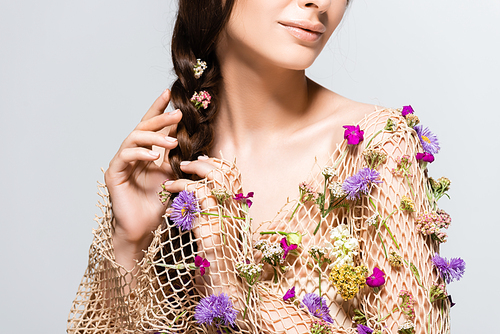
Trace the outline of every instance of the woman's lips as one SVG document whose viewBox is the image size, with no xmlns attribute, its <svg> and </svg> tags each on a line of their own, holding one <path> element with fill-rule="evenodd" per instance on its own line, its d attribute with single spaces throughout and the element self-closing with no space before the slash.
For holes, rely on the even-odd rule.
<svg viewBox="0 0 500 334">
<path fill-rule="evenodd" d="M 291 35 L 299 39 L 310 42 L 314 42 L 320 39 L 325 29 L 323 25 L 316 25 L 308 23 L 289 23 L 279 22 L 279 24 L 285 28 Z"/>
</svg>

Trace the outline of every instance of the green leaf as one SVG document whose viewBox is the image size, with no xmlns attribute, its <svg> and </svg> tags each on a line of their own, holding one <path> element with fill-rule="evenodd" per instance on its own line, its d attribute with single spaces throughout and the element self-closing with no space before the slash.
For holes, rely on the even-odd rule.
<svg viewBox="0 0 500 334">
<path fill-rule="evenodd" d="M 411 261 L 410 264 L 410 268 L 416 279 L 419 285 L 422 286 L 420 275 L 417 268 L 416 267 Z"/>
</svg>

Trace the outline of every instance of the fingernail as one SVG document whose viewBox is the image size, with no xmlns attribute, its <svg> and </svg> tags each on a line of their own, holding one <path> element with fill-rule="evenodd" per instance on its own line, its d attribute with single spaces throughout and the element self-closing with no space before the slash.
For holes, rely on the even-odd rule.
<svg viewBox="0 0 500 334">
<path fill-rule="evenodd" d="M 168 89 L 165 89 L 162 94 L 164 97 L 167 97 L 168 93 Z"/>
<path fill-rule="evenodd" d="M 149 151 L 149 154 L 154 157 L 158 157 L 160 153 L 155 151 Z"/>
<path fill-rule="evenodd" d="M 179 109 L 175 109 L 175 110 L 170 112 L 170 115 L 174 115 L 178 113 L 180 110 Z"/>
<path fill-rule="evenodd" d="M 172 180 L 168 180 L 170 181 L 166 181 L 165 180 L 164 185 L 167 186 L 171 185 L 174 181 Z"/>
<path fill-rule="evenodd" d="M 208 156 L 204 155 L 203 156 L 199 156 L 198 159 L 199 160 L 207 160 L 210 158 Z"/>
<path fill-rule="evenodd" d="M 177 139 L 172 137 L 166 136 L 165 139 L 167 142 L 172 142 L 172 143 L 177 141 Z"/>
<path fill-rule="evenodd" d="M 191 163 L 190 161 L 184 161 L 180 162 L 181 167 L 182 166 L 185 166 Z"/>
</svg>

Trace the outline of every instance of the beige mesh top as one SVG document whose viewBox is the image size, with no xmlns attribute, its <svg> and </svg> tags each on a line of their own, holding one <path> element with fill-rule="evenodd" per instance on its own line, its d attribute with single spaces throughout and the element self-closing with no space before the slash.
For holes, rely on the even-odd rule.
<svg viewBox="0 0 500 334">
<path fill-rule="evenodd" d="M 369 276 L 375 266 L 386 273 L 386 283 L 377 291 L 365 285 L 352 299 L 344 300 L 329 278 L 333 266 L 326 264 L 321 267 L 321 294 L 327 301 L 333 320 L 333 333 L 357 333 L 355 320 L 383 333 L 396 333 L 411 322 L 416 333 L 449 333 L 449 303 L 446 299 L 430 303 L 429 290 L 433 283 L 443 283 L 430 258 L 439 251 L 439 243 L 415 229 L 415 220 L 418 214 L 433 209 L 427 195 L 429 188 L 426 172 L 415 159 L 415 153 L 423 151 L 419 138 L 399 110 L 385 109 L 368 114 L 359 124 L 365 132 L 365 140 L 356 146 L 348 145 L 345 140 L 332 155 L 328 166 L 336 166 L 336 175 L 330 179 L 330 183 L 341 182 L 367 166 L 362 154 L 370 138 L 381 129 L 368 146 L 387 154 L 387 161 L 377 168 L 382 182 L 373 185 L 369 193 L 357 201 L 344 201 L 345 205 L 333 210 L 323 219 L 316 203 L 301 201 L 297 190 L 297 198 L 286 203 L 273 220 L 252 226 L 248 222 L 240 202 L 230 199 L 219 205 L 210 193 L 212 189 L 224 189 L 234 194 L 241 192 L 240 176 L 235 164 L 219 160 L 220 168 L 203 180 L 193 183 L 190 189 L 196 192 L 204 211 L 215 215 L 200 215 L 191 231 L 183 232 L 167 221 L 154 232 L 154 239 L 135 269 L 128 272 L 115 261 L 112 242 L 113 216 L 109 195 L 104 184 L 99 186 L 101 217 L 96 218 L 98 224 L 90 250 L 89 262 L 70 312 L 68 323 L 68 333 L 135 333 L 139 332 L 186 333 L 217 333 L 215 326 L 199 325 L 194 318 L 195 309 L 200 299 L 210 294 L 224 292 L 228 294 L 239 313 L 233 333 L 307 333 L 315 318 L 300 303 L 282 300 L 286 291 L 294 286 L 298 301 L 307 293 L 319 293 L 319 269 L 309 253 L 311 246 L 323 246 L 332 241 L 330 232 L 341 224 L 348 227 L 349 235 L 359 241 L 359 252 L 354 258 L 354 265 L 366 265 Z M 264 231 L 298 232 L 305 235 L 296 251 L 290 252 L 285 261 L 286 271 L 277 270 L 277 283 L 273 282 L 274 270 L 266 263 L 260 279 L 251 289 L 247 305 L 249 286 L 238 274 L 235 265 L 243 262 L 260 263 L 263 254 L 252 246 L 259 240 L 280 243 L 281 235 L 260 235 Z M 322 173 L 325 166 L 315 166 L 307 181 L 315 191 L 323 192 L 325 179 Z M 408 179 L 392 173 L 397 159 L 408 154 L 412 163 Z M 413 318 L 404 313 L 399 295 L 403 289 L 413 294 L 415 313 Z M 211 264 L 202 277 L 199 270 L 184 269 L 193 262 L 196 255 L 209 259 Z M 414 213 L 399 209 L 403 195 L 414 201 Z M 389 259 L 392 251 L 402 256 L 402 266 L 391 266 Z M 395 131 L 383 130 L 389 117 L 395 122 Z M 372 225 L 367 222 L 378 210 L 379 224 Z M 322 218 L 319 233 L 312 233 Z M 249 308 L 244 321 L 242 316 L 246 304 Z M 381 222 L 386 218 L 387 229 Z"/>
</svg>

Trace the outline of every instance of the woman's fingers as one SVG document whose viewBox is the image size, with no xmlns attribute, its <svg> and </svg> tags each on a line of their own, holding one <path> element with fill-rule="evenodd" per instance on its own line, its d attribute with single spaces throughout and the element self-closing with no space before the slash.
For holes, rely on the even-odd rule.
<svg viewBox="0 0 500 334">
<path fill-rule="evenodd" d="M 159 115 L 163 114 L 170 101 L 171 94 L 170 90 L 166 89 L 154 102 L 142 119 L 141 122 L 152 118 Z"/>
<path fill-rule="evenodd" d="M 136 130 L 147 131 L 158 131 L 166 127 L 179 123 L 182 117 L 182 112 L 178 109 L 174 110 L 174 111 L 158 115 L 148 119 L 142 121 L 137 125 Z"/>
<path fill-rule="evenodd" d="M 107 173 L 118 173 L 126 169 L 132 162 L 139 161 L 153 161 L 159 158 L 160 154 L 159 153 L 145 148 L 139 147 L 130 148 L 122 149 L 111 161 L 108 168 Z"/>
<path fill-rule="evenodd" d="M 178 143 L 176 138 L 171 137 L 159 132 L 152 132 L 146 131 L 134 130 L 124 141 L 122 144 L 122 148 L 141 147 L 150 148 L 154 145 L 166 148 L 167 149 L 172 149 L 176 147 Z"/>
</svg>

